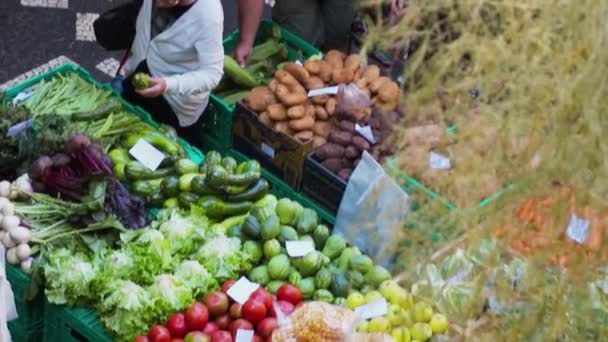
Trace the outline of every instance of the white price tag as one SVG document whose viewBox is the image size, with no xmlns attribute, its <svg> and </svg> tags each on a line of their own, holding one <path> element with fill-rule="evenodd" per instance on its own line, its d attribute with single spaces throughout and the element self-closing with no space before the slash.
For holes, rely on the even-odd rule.
<svg viewBox="0 0 608 342">
<path fill-rule="evenodd" d="M 388 304 L 385 298 L 380 298 L 370 303 L 360 306 L 355 309 L 355 314 L 362 319 L 370 319 L 372 318 L 386 315 L 388 312 Z"/>
<path fill-rule="evenodd" d="M 432 169 L 447 170 L 451 168 L 451 163 L 450 159 L 440 154 L 434 152 L 430 152 L 430 155 L 429 162 Z"/>
<path fill-rule="evenodd" d="M 285 245 L 287 253 L 290 257 L 302 257 L 306 255 L 306 254 L 315 250 L 313 241 L 307 240 L 303 240 L 301 241 L 286 241 Z"/>
<path fill-rule="evenodd" d="M 371 144 L 375 144 L 377 142 L 376 141 L 371 128 L 369 125 L 363 126 L 361 126 L 358 124 L 355 125 L 355 130 L 362 136 Z"/>
<path fill-rule="evenodd" d="M 328 87 L 310 90 L 308 93 L 308 97 L 312 97 L 324 95 L 336 95 L 338 92 L 338 86 L 331 86 L 333 87 Z"/>
<path fill-rule="evenodd" d="M 296 60 L 295 63 L 296 64 L 302 66 L 303 65 L 301 61 L 300 60 Z"/>
<path fill-rule="evenodd" d="M 35 91 L 33 90 L 28 90 L 21 92 L 14 97 L 12 101 L 13 106 L 14 105 L 17 105 L 22 102 L 26 100 L 35 94 Z"/>
<path fill-rule="evenodd" d="M 275 150 L 271 147 L 268 145 L 264 143 L 261 143 L 261 148 L 262 152 L 266 154 L 268 156 L 274 159 L 275 157 Z"/>
<path fill-rule="evenodd" d="M 257 290 L 260 286 L 259 284 L 251 282 L 246 277 L 242 277 L 227 291 L 227 295 L 237 302 L 242 305 L 247 301 L 253 292 Z"/>
<path fill-rule="evenodd" d="M 143 139 L 139 139 L 135 145 L 128 151 L 134 158 L 145 166 L 152 171 L 154 171 L 160 166 L 166 155 L 157 149 L 152 145 Z"/>
<path fill-rule="evenodd" d="M 251 330 L 238 329 L 235 338 L 235 342 L 249 342 L 253 340 L 254 332 L 255 331 Z"/>
<path fill-rule="evenodd" d="M 571 239 L 575 241 L 580 244 L 583 244 L 587 240 L 589 233 L 590 221 L 586 219 L 580 218 L 575 214 L 571 214 L 569 223 L 566 232 L 567 236 Z"/>
</svg>

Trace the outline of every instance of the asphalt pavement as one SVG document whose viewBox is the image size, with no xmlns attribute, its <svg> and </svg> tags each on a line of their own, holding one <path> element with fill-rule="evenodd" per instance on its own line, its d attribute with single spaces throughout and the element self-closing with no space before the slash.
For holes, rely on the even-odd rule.
<svg viewBox="0 0 608 342">
<path fill-rule="evenodd" d="M 6 88 L 20 81 L 46 71 L 65 62 L 73 62 L 89 70 L 95 78 L 101 81 L 107 81 L 116 69 L 123 53 L 107 52 L 95 42 L 91 24 L 101 13 L 118 5 L 127 0 L 0 0 L 0 89 Z M 238 21 L 237 0 L 222 0 L 224 8 L 224 35 L 227 35 L 236 29 Z"/>
</svg>

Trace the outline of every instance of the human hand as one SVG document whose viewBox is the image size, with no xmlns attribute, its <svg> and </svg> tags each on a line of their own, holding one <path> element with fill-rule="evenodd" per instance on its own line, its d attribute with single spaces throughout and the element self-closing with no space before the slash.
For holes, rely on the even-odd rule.
<svg viewBox="0 0 608 342">
<path fill-rule="evenodd" d="M 150 80 L 151 86 L 147 88 L 135 91 L 142 96 L 148 98 L 154 98 L 160 96 L 165 92 L 167 87 L 165 79 L 152 77 Z"/>
<path fill-rule="evenodd" d="M 234 56 L 237 62 L 243 67 L 248 63 L 251 56 L 253 44 L 252 42 L 243 41 L 239 41 L 238 45 L 236 47 L 234 52 Z"/>
</svg>

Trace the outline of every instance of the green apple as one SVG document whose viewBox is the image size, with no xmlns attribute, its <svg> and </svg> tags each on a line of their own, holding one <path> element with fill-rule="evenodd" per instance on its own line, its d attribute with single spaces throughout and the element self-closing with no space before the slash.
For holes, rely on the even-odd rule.
<svg viewBox="0 0 608 342">
<path fill-rule="evenodd" d="M 367 333 L 368 331 L 369 326 L 369 322 L 367 321 L 363 321 L 363 322 L 358 325 L 357 324 L 356 331 L 362 333 Z"/>
<path fill-rule="evenodd" d="M 353 292 L 347 297 L 346 302 L 349 309 L 353 310 L 358 307 L 364 304 L 366 304 L 366 301 L 365 296 L 358 292 Z"/>
<path fill-rule="evenodd" d="M 371 291 L 365 295 L 365 301 L 366 303 L 370 303 L 376 300 L 383 298 L 382 294 L 380 292 L 376 291 Z"/>
<path fill-rule="evenodd" d="M 432 336 L 432 331 L 431 327 L 427 324 L 423 323 L 416 323 L 410 330 L 412 339 L 420 341 L 425 341 L 431 338 Z"/>
<path fill-rule="evenodd" d="M 390 298 L 391 294 L 401 288 L 398 284 L 398 283 L 392 280 L 386 280 L 381 283 L 379 287 L 379 292 L 386 298 Z"/>
<path fill-rule="evenodd" d="M 434 314 L 431 319 L 430 323 L 429 324 L 431 328 L 433 333 L 438 334 L 444 333 L 447 331 L 449 323 L 445 315 L 439 314 Z"/>
<path fill-rule="evenodd" d="M 414 319 L 416 322 L 427 323 L 431 320 L 433 313 L 431 306 L 426 303 L 422 302 L 418 302 L 415 306 L 413 312 L 414 310 Z"/>
<path fill-rule="evenodd" d="M 413 317 L 412 319 L 412 314 L 411 310 L 407 310 L 402 308 L 401 311 L 402 321 L 402 325 L 406 327 L 410 327 L 413 326 L 414 322 Z"/>
<path fill-rule="evenodd" d="M 410 309 L 413 304 L 413 299 L 410 293 L 406 290 L 402 288 L 398 287 L 399 288 L 391 289 L 391 290 L 386 297 L 391 304 L 399 305 L 406 309 Z"/>
<path fill-rule="evenodd" d="M 390 304 L 388 313 L 386 317 L 390 322 L 393 327 L 397 327 L 401 326 L 403 322 L 402 309 L 399 305 Z"/>
<path fill-rule="evenodd" d="M 368 329 L 368 332 L 373 333 L 389 333 L 391 329 L 391 325 L 389 320 L 385 317 L 375 317 L 370 321 Z"/>
<path fill-rule="evenodd" d="M 408 328 L 400 327 L 401 328 L 396 328 L 391 331 L 391 335 L 394 341 L 395 342 L 409 342 L 411 341 L 411 337 L 410 332 Z"/>
</svg>

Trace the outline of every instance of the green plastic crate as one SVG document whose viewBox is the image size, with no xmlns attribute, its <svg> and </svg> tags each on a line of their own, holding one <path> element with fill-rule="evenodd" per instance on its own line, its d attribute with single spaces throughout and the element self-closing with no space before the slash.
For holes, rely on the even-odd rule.
<svg viewBox="0 0 608 342">
<path fill-rule="evenodd" d="M 225 152 L 232 147 L 232 131 L 235 106 L 226 104 L 222 99 L 212 93 L 208 106 L 202 118 L 203 122 L 203 146 L 204 150 L 216 150 L 220 152 Z M 288 47 L 290 60 L 294 60 L 298 58 L 298 51 L 305 59 L 321 52 L 310 44 L 296 35 L 281 28 L 282 38 Z M 279 26 L 271 21 L 262 21 L 258 30 L 256 38 L 256 44 L 260 43 L 270 37 L 273 28 Z M 226 54 L 231 54 L 238 43 L 240 34 L 237 30 L 224 39 L 223 43 Z"/>
<path fill-rule="evenodd" d="M 36 342 L 41 340 L 43 327 L 44 313 L 44 298 L 41 292 L 31 301 L 26 301 L 26 292 L 30 282 L 31 277 L 18 267 L 6 263 L 6 274 L 14 295 L 14 299 L 17 311 L 19 317 L 15 320 L 7 323 L 12 336 L 12 341 Z"/>
<path fill-rule="evenodd" d="M 47 303 L 45 308 L 44 335 L 43 339 L 38 341 L 51 342 L 80 342 L 84 341 L 95 342 L 109 342 L 113 340 L 105 331 L 99 322 L 95 313 L 89 309 L 79 308 L 72 309 L 62 306 Z"/>
</svg>

